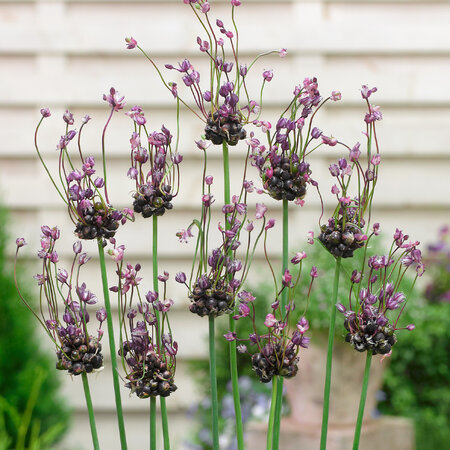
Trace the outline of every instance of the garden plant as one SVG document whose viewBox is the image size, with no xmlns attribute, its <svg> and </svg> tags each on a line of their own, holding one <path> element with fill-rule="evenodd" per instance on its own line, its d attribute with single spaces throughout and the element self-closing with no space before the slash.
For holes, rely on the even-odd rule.
<svg viewBox="0 0 450 450">
<path fill-rule="evenodd" d="M 61 268 L 56 247 L 61 233 L 56 225 L 42 225 L 39 255 L 42 270 L 35 276 L 40 291 L 37 308 L 18 288 L 22 300 L 35 316 L 55 346 L 56 368 L 82 380 L 94 448 L 100 448 L 89 384 L 89 375 L 106 365 L 104 355 L 109 352 L 121 449 L 128 448 L 121 395 L 127 391 L 149 404 L 150 449 L 157 449 L 156 401 L 159 396 L 164 449 L 170 449 L 170 426 L 166 403 L 177 393 L 176 360 L 179 347 L 176 328 L 171 328 L 169 314 L 175 301 L 167 287 L 170 274 L 158 265 L 159 224 L 169 220 L 182 188 L 183 158 L 178 148 L 195 145 L 203 155 L 202 193 L 198 201 L 198 216 L 176 233 L 181 244 L 192 238 L 195 242 L 190 275 L 180 271 L 171 276 L 184 287 L 190 312 L 209 324 L 209 368 L 212 447 L 219 450 L 219 411 L 216 350 L 216 317 L 226 314 L 230 317 L 224 339 L 229 343 L 229 373 L 236 425 L 236 449 L 245 449 L 242 405 L 238 377 L 238 353 L 250 360 L 255 378 L 272 387 L 267 427 L 267 449 L 279 449 L 284 379 L 300 376 L 301 356 L 310 343 L 308 314 L 309 298 L 316 285 L 321 283 L 318 266 L 301 271 L 309 245 L 319 246 L 334 258 L 333 290 L 328 302 L 330 316 L 320 449 L 326 449 L 327 441 L 333 349 L 337 313 L 347 332 L 348 351 L 365 353 L 366 361 L 358 415 L 355 427 L 353 449 L 359 448 L 371 362 L 374 355 L 388 356 L 395 351 L 403 330 L 412 331 L 416 326 L 404 322 L 410 287 L 405 288 L 406 272 L 416 272 L 412 282 L 425 271 L 418 243 L 398 229 L 392 231 L 392 243 L 381 255 L 368 255 L 369 244 L 381 233 L 372 210 L 382 157 L 375 126 L 383 118 L 379 107 L 371 103 L 377 89 L 362 85 L 361 95 L 366 111 L 361 120 L 363 142 L 345 143 L 317 127 L 324 104 L 342 99 L 339 90 L 322 96 L 316 76 L 292 81 L 292 97 L 273 125 L 265 116 L 263 95 L 274 76 L 273 70 L 263 70 L 258 85 L 248 80 L 257 60 L 271 53 L 286 56 L 286 48 L 260 55 L 246 64 L 241 60 L 239 34 L 235 19 L 241 1 L 231 0 L 229 20 L 212 17 L 212 6 L 205 0 L 183 0 L 202 30 L 196 42 L 208 66 L 201 74 L 188 59 L 160 68 L 145 48 L 148 44 L 127 36 L 126 48 L 143 53 L 174 100 L 177 125 L 175 136 L 163 125 L 149 123 L 141 106 L 132 106 L 125 114 L 131 119 L 130 166 L 122 169 L 134 184 L 128 207 L 118 210 L 109 195 L 106 138 L 115 116 L 125 110 L 125 98 L 113 87 L 103 97 L 110 111 L 101 133 L 102 161 L 100 169 L 93 157 L 84 153 L 82 134 L 91 117 L 75 118 L 68 109 L 63 116 L 63 134 L 56 146 L 59 153 L 58 172 L 53 174 L 40 153 L 39 129 L 51 116 L 50 110 L 43 107 L 35 136 L 36 151 L 73 224 L 75 237 L 71 267 Z M 151 229 L 153 289 L 145 293 L 139 287 L 146 272 L 142 266 L 125 262 L 126 249 L 116 234 L 120 227 L 129 233 L 135 220 L 147 220 Z M 307 208 L 309 195 L 317 195 L 323 208 L 316 229 L 311 231 L 303 247 L 290 253 L 288 237 L 292 208 Z M 100 302 L 83 280 L 84 266 L 93 265 L 81 241 L 96 241 L 103 289 L 103 303 L 91 321 L 90 306 Z M 246 284 L 256 251 L 265 254 L 267 277 L 273 280 L 270 306 L 256 296 Z M 337 161 L 328 168 L 334 184 L 330 192 L 323 192 L 310 156 L 312 152 L 330 152 Z M 201 122 L 205 133 L 194 142 L 185 142 L 179 130 L 181 113 L 192 114 Z M 247 155 L 238 177 L 230 177 L 230 148 L 247 146 Z M 208 154 L 222 150 L 223 179 L 214 179 L 208 172 Z M 271 261 L 268 236 L 278 230 L 281 267 Z M 264 201 L 268 197 L 281 202 L 282 224 L 277 225 Z M 244 334 L 236 332 L 236 322 L 250 322 L 251 330 Z M 117 294 L 118 329 L 114 327 L 111 304 Z M 295 294 L 297 285 L 307 282 L 308 287 L 300 302 Z M 342 298 L 338 295 L 340 281 L 346 276 L 349 287 Z M 115 273 L 107 274 L 105 258 L 110 257 L 116 265 Z M 17 238 L 17 254 L 26 243 L 24 238 Z M 108 347 L 103 340 L 103 322 L 108 330 Z M 342 259 L 351 261 L 342 271 Z M 240 179 L 240 183 L 232 186 L 231 179 Z M 333 213 L 324 218 L 325 207 Z M 223 199 L 214 193 L 223 189 Z M 295 309 L 298 319 L 291 320 Z M 352 260 L 358 252 L 363 257 Z"/>
</svg>

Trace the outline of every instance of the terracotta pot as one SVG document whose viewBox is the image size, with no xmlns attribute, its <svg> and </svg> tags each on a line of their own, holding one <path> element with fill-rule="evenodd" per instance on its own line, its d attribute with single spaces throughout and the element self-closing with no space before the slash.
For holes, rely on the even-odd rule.
<svg viewBox="0 0 450 450">
<path fill-rule="evenodd" d="M 310 425 L 321 424 L 322 419 L 323 397 L 326 363 L 327 342 L 328 338 L 325 332 L 318 334 L 312 336 L 310 348 L 302 350 L 300 354 L 299 371 L 296 377 L 285 381 L 287 396 L 291 410 L 291 419 L 299 424 Z M 329 427 L 354 425 L 356 421 L 366 358 L 366 353 L 358 353 L 340 337 L 336 336 L 334 341 L 330 406 Z M 368 391 L 365 409 L 365 421 L 370 420 L 371 414 L 376 408 L 376 392 L 381 388 L 383 371 L 388 363 L 388 357 L 380 364 L 381 356 L 375 355 L 372 360 Z"/>
</svg>

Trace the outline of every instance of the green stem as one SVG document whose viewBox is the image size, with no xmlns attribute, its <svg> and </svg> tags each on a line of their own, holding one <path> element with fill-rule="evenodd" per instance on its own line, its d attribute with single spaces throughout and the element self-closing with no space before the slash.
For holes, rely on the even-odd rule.
<svg viewBox="0 0 450 450">
<path fill-rule="evenodd" d="M 237 342 L 235 340 L 229 343 L 230 359 L 230 370 L 232 386 L 232 390 L 234 405 L 236 425 L 237 446 L 238 450 L 243 450 L 244 448 L 243 426 L 241 409 L 238 378 L 237 357 Z M 223 157 L 224 179 L 224 200 L 225 204 L 231 203 L 230 183 L 229 158 L 228 145 L 224 140 L 223 145 Z M 231 317 L 235 314 L 229 314 L 229 328 L 232 333 L 236 332 L 236 321 Z M 226 227 L 229 228 L 230 224 L 226 221 Z"/>
<path fill-rule="evenodd" d="M 152 237 L 152 250 L 153 272 L 153 287 L 155 292 L 159 292 L 158 285 L 158 220 L 157 216 L 153 216 Z M 164 446 L 164 450 L 170 450 L 170 442 L 167 413 L 166 402 L 166 398 L 160 397 L 161 416 L 163 436 Z M 151 440 L 151 450 L 156 449 L 156 402 L 153 402 L 153 408 L 151 403 L 150 417 L 151 427 L 150 426 Z M 156 310 L 158 327 L 158 333 L 157 340 L 161 339 L 160 333 L 161 327 L 159 312 Z M 153 422 L 155 426 L 152 426 Z"/>
<path fill-rule="evenodd" d="M 271 403 L 269 417 L 267 435 L 267 450 L 272 450 L 273 431 L 274 417 L 276 403 L 277 395 L 277 385 L 278 377 L 274 377 L 272 380 L 272 390 Z"/>
<path fill-rule="evenodd" d="M 218 417 L 218 404 L 217 387 L 216 364 L 215 341 L 215 318 L 211 315 L 209 318 L 209 344 L 210 366 L 211 391 L 212 411 L 212 418 L 213 448 L 215 450 L 219 450 L 219 440 Z"/>
<path fill-rule="evenodd" d="M 341 257 L 336 258 L 333 294 L 331 305 L 329 330 L 329 334 L 327 354 L 326 371 L 324 391 L 323 413 L 322 422 L 321 437 L 320 450 L 326 450 L 329 412 L 330 391 L 331 385 L 332 357 L 334 339 L 336 315 L 336 306 L 338 294 L 339 279 L 341 262 Z"/>
<path fill-rule="evenodd" d="M 89 417 L 90 428 L 92 437 L 93 446 L 94 450 L 99 450 L 99 445 L 97 431 L 96 427 L 94 414 L 92 402 L 89 385 L 87 376 L 86 372 L 82 372 L 82 379 L 87 409 L 88 409 Z"/>
<path fill-rule="evenodd" d="M 274 414 L 273 431 L 273 437 L 272 450 L 278 450 L 279 446 L 281 415 L 283 396 L 283 378 L 278 375 L 278 381 L 276 384 L 276 401 Z M 282 276 L 288 267 L 288 254 L 289 250 L 288 248 L 289 244 L 288 235 L 288 201 L 283 199 L 282 239 Z M 281 297 L 281 303 L 280 308 L 284 313 L 287 302 L 288 289 L 283 289 Z"/>
<path fill-rule="evenodd" d="M 152 450 L 156 450 L 156 397 L 150 397 L 150 449 Z"/>
<path fill-rule="evenodd" d="M 367 351 L 366 361 L 363 381 L 360 400 L 357 420 L 355 430 L 353 445 L 353 450 L 358 450 L 363 419 L 368 386 L 369 381 L 370 371 L 372 356 L 372 351 Z"/>
<path fill-rule="evenodd" d="M 112 314 L 109 295 L 109 291 L 106 271 L 104 251 L 101 238 L 97 240 L 98 248 L 102 280 L 105 307 L 107 314 L 107 323 L 108 335 L 111 358 L 111 364 L 115 397 L 115 401 L 121 445 L 122 450 L 126 450 L 127 446 L 123 414 L 120 391 L 120 387 L 117 366 L 117 355 L 115 346 Z"/>
</svg>

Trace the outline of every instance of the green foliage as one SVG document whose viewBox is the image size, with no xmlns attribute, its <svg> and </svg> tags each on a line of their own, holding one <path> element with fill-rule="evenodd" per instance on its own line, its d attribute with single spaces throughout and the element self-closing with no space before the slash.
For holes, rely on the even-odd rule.
<svg viewBox="0 0 450 450">
<path fill-rule="evenodd" d="M 19 299 L 14 283 L 12 264 L 8 265 L 6 261 L 5 244 L 7 239 L 5 230 L 6 214 L 4 210 L 0 210 L 0 359 L 0 394 L 3 406 L 8 405 L 7 411 L 15 411 L 19 416 L 25 411 L 38 371 L 42 371 L 45 375 L 33 410 L 27 440 L 29 441 L 32 430 L 39 431 L 38 436 L 46 436 L 48 445 L 60 438 L 68 422 L 68 412 L 58 395 L 58 388 L 59 384 L 56 374 L 54 358 L 44 355 L 40 348 L 35 327 L 37 322 Z M 18 438 L 18 430 L 11 415 L 4 412 L 2 422 L 12 444 L 1 448 L 14 448 Z M 31 298 L 30 292 L 24 292 L 27 298 Z M 52 442 L 48 441 L 51 436 Z"/>
<path fill-rule="evenodd" d="M 387 393 L 387 399 L 379 405 L 381 411 L 388 414 L 408 416 L 414 419 L 416 426 L 416 448 L 425 450 L 429 449 L 446 448 L 450 439 L 450 391 L 448 387 L 448 382 L 450 375 L 449 363 L 450 359 L 449 344 L 450 340 L 450 303 L 434 303 L 413 299 L 402 320 L 403 324 L 414 323 L 417 328 L 412 332 L 404 332 L 400 335 L 385 375 L 383 390 Z"/>
</svg>

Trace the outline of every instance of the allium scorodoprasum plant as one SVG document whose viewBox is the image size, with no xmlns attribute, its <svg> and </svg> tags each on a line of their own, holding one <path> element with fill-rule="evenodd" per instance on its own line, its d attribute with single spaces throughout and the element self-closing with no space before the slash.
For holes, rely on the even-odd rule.
<svg viewBox="0 0 450 450">
<path fill-rule="evenodd" d="M 381 354 L 389 357 L 397 340 L 396 331 L 403 329 L 411 331 L 415 328 L 414 324 L 409 324 L 404 327 L 399 327 L 399 321 L 408 301 L 407 294 L 400 290 L 400 284 L 409 268 L 415 268 L 416 276 L 412 283 L 411 290 L 418 276 L 422 276 L 424 269 L 421 252 L 418 248 L 419 242 L 407 242 L 409 237 L 397 229 L 394 235 L 392 245 L 387 255 L 370 257 L 362 271 L 353 271 L 351 279 L 351 286 L 349 297 L 348 308 L 341 303 L 337 303 L 336 307 L 345 317 L 344 325 L 348 332 L 345 339 L 359 352 L 366 352 L 366 363 L 353 444 L 353 450 L 357 450 L 359 446 L 361 430 L 368 385 L 372 355 Z"/>
<path fill-rule="evenodd" d="M 124 246 L 120 246 L 110 252 L 117 264 L 118 285 L 111 288 L 113 292 L 118 292 L 120 312 L 121 342 L 119 353 L 126 376 L 125 386 L 141 399 L 158 396 L 167 397 L 177 389 L 174 379 L 178 346 L 177 342 L 173 341 L 168 315 L 169 310 L 173 304 L 173 300 L 166 297 L 166 283 L 169 277 L 167 271 L 158 277 L 163 286 L 161 299 L 157 291 L 148 291 L 144 298 L 140 295 L 139 286 L 142 278 L 137 275 L 141 269 L 140 265 L 123 264 Z"/>
<path fill-rule="evenodd" d="M 266 83 L 271 81 L 274 73 L 270 70 L 263 71 L 259 99 L 259 103 L 250 98 L 246 81 L 247 74 L 257 60 L 263 56 L 273 53 L 277 53 L 282 57 L 286 55 L 286 49 L 268 52 L 257 56 L 248 67 L 240 62 L 239 55 L 239 34 L 235 19 L 235 7 L 239 6 L 240 2 L 232 1 L 232 30 L 225 26 L 224 22 L 219 19 L 214 20 L 210 16 L 211 6 L 209 2 L 201 0 L 185 1 L 190 7 L 200 23 L 205 36 L 196 38 L 199 49 L 209 61 L 209 72 L 202 75 L 204 88 L 201 87 L 201 75 L 187 59 L 179 63 L 177 67 L 171 64 L 165 64 L 166 69 L 179 71 L 184 86 L 188 88 L 197 108 L 196 112 L 181 96 L 176 82 L 167 82 L 159 69 L 152 59 L 138 44 L 134 38 L 126 38 L 128 49 L 138 48 L 153 65 L 160 76 L 164 84 L 181 103 L 205 123 L 205 138 L 216 145 L 226 144 L 234 147 L 241 140 L 246 138 L 247 133 L 243 126 L 255 120 L 252 116 L 259 117 L 263 91 Z"/>
<path fill-rule="evenodd" d="M 224 336 L 229 341 L 235 340 L 239 342 L 238 349 L 239 353 L 246 353 L 251 356 L 252 368 L 261 382 L 266 383 L 270 382 L 274 376 L 281 376 L 287 378 L 294 377 L 298 371 L 299 353 L 300 347 L 307 348 L 310 341 L 309 337 L 305 335 L 309 328 L 308 322 L 303 313 L 296 326 L 295 330 L 290 329 L 289 316 L 296 306 L 294 302 L 295 290 L 301 279 L 302 260 L 306 258 L 306 253 L 298 252 L 291 260 L 293 264 L 299 264 L 299 269 L 294 281 L 291 273 L 287 269 L 282 278 L 281 289 L 278 289 L 275 277 L 275 298 L 271 305 L 272 312 L 267 314 L 264 321 L 267 332 L 263 334 L 258 334 L 256 324 L 255 298 L 249 291 L 241 291 L 238 295 L 240 306 L 240 315 L 234 316 L 236 320 L 247 316 L 253 321 L 253 333 L 249 334 L 248 339 L 238 338 L 236 333 L 230 332 Z M 310 275 L 311 279 L 308 294 L 308 299 L 314 280 L 317 276 L 317 268 L 313 267 Z M 288 302 L 285 308 L 281 307 L 281 295 L 286 289 Z M 256 347 L 255 351 L 251 352 L 249 347 Z M 248 342 L 249 346 L 242 343 Z"/>
<path fill-rule="evenodd" d="M 69 215 L 75 226 L 75 232 L 80 239 L 97 240 L 102 280 L 105 307 L 107 314 L 107 323 L 115 399 L 121 445 L 123 449 L 127 449 L 124 421 L 120 393 L 120 387 L 117 370 L 117 363 L 114 334 L 105 263 L 104 250 L 108 240 L 114 244 L 114 237 L 120 223 L 124 224 L 129 219 L 134 219 L 133 211 L 127 208 L 120 212 L 110 204 L 107 188 L 106 154 L 105 141 L 106 132 L 114 113 L 123 109 L 125 103 L 124 98 L 112 87 L 108 94 L 103 96 L 103 100 L 109 104 L 110 112 L 102 131 L 101 142 L 103 177 L 96 176 L 95 162 L 92 156 L 85 158 L 82 152 L 81 143 L 81 133 L 83 128 L 90 119 L 89 115 L 84 117 L 78 133 L 76 152 L 81 160 L 81 168 L 76 168 L 74 164 L 74 157 L 69 154 L 68 146 L 77 134 L 76 130 L 69 130 L 69 125 L 74 125 L 74 116 L 68 111 L 64 112 L 63 119 L 66 124 L 65 133 L 60 139 L 57 148 L 59 152 L 59 165 L 58 176 L 61 184 L 60 188 L 44 162 L 38 147 L 37 138 L 38 131 L 43 119 L 51 116 L 50 110 L 46 108 L 41 110 L 42 117 L 37 126 L 35 134 L 35 147 L 38 155 L 44 167 L 59 195 L 67 206 Z"/>
<path fill-rule="evenodd" d="M 179 189 L 179 165 L 183 158 L 177 151 L 177 147 L 172 153 L 172 135 L 166 127 L 162 125 L 161 132 L 156 131 L 149 133 L 146 127 L 146 120 L 141 107 L 135 106 L 127 113 L 133 120 L 135 124 L 135 129 L 130 140 L 131 146 L 131 166 L 127 175 L 136 182 L 136 191 L 133 195 L 133 208 L 135 213 L 141 214 L 145 218 L 153 216 L 162 216 L 166 211 L 173 208 L 172 199 L 177 196 Z M 148 149 L 144 144 L 142 134 L 148 143 Z"/>
<path fill-rule="evenodd" d="M 252 122 L 266 134 L 267 140 L 265 145 L 252 135 L 249 144 L 252 150 L 251 155 L 252 163 L 258 170 L 263 183 L 264 190 L 272 197 L 277 200 L 295 201 L 299 205 L 303 206 L 308 184 L 317 187 L 317 183 L 311 177 L 311 169 L 306 157 L 325 142 L 317 141 L 322 135 L 322 131 L 312 125 L 317 112 L 328 100 L 337 101 L 342 97 L 337 91 L 324 100 L 319 93 L 317 78 L 305 78 L 302 84 L 295 87 L 293 98 L 278 120 L 274 132 L 270 122 L 262 120 L 256 120 Z"/>
<path fill-rule="evenodd" d="M 330 192 L 335 195 L 338 202 L 334 212 L 327 224 L 321 226 L 321 232 L 318 237 L 320 241 L 333 256 L 345 258 L 352 257 L 354 251 L 364 246 L 367 235 L 364 231 L 364 227 L 368 228 L 370 223 L 371 209 L 375 187 L 377 182 L 379 166 L 381 160 L 375 126 L 376 121 L 382 120 L 382 115 L 378 107 L 369 103 L 369 98 L 377 89 L 363 86 L 361 90 L 362 97 L 367 102 L 368 110 L 365 116 L 366 129 L 364 133 L 366 137 L 366 147 L 365 160 L 361 156 L 360 143 L 358 142 L 351 148 L 336 139 L 321 137 L 329 145 L 342 145 L 349 150 L 348 159 L 344 158 L 339 159 L 338 163 L 332 164 L 329 168 L 330 174 L 337 180 Z M 351 192 L 355 188 L 351 179 L 357 177 L 356 190 L 352 196 Z"/>
<path fill-rule="evenodd" d="M 42 261 L 42 271 L 34 276 L 39 286 L 39 312 L 35 312 L 29 302 L 21 296 L 15 272 L 16 289 L 26 306 L 34 315 L 43 327 L 55 346 L 57 359 L 56 368 L 65 371 L 74 376 L 81 375 L 88 409 L 94 449 L 99 449 L 98 440 L 88 382 L 86 374 L 102 368 L 103 360 L 101 339 L 103 335 L 102 324 L 106 319 L 107 313 L 103 307 L 96 312 L 96 318 L 99 323 L 99 327 L 96 333 L 90 334 L 88 327 L 91 317 L 86 307 L 97 303 L 96 296 L 88 290 L 85 283 L 80 280 L 81 267 L 90 260 L 86 253 L 82 253 L 82 244 L 78 241 L 73 246 L 73 261 L 69 271 L 63 268 L 58 268 L 59 256 L 55 248 L 60 235 L 60 230 L 56 227 L 41 226 L 41 247 L 37 255 Z M 16 262 L 19 249 L 25 245 L 25 239 L 17 238 Z"/>
</svg>

